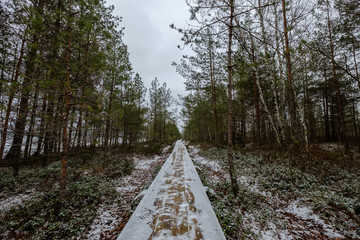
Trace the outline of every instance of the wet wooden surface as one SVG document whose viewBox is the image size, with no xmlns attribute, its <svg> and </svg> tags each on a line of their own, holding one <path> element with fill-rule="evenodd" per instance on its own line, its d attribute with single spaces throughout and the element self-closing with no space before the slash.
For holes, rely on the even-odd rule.
<svg viewBox="0 0 360 240">
<path fill-rule="evenodd" d="M 189 239 L 193 240 L 210 239 L 218 240 L 225 239 L 224 235 L 218 222 L 216 216 L 206 195 L 205 190 L 199 178 L 184 144 L 179 140 L 175 146 L 173 151 L 165 163 L 127 224 L 120 235 L 118 239 L 128 240 L 135 239 Z"/>
</svg>

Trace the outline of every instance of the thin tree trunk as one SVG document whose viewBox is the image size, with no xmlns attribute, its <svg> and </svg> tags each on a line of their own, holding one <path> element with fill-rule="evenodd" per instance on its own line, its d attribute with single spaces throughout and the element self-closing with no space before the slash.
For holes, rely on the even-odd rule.
<svg viewBox="0 0 360 240">
<path fill-rule="evenodd" d="M 288 29 L 286 15 L 286 9 L 285 0 L 282 0 L 283 24 L 284 22 L 284 33 L 285 41 L 286 53 L 287 73 L 289 86 L 290 98 L 290 112 L 292 124 L 291 123 L 292 130 L 294 130 L 296 125 L 297 125 L 297 112 L 300 117 L 300 123 L 302 127 L 305 147 L 307 149 L 309 145 L 308 140 L 308 131 L 305 122 L 304 113 L 296 97 L 295 90 L 293 84 L 292 72 L 292 68 L 290 52 L 290 48 L 288 36 Z"/>
<path fill-rule="evenodd" d="M 26 121 L 28 113 L 29 89 L 31 82 L 34 70 L 35 59 L 37 54 L 37 47 L 33 45 L 30 48 L 27 61 L 26 66 L 25 74 L 22 86 L 20 101 L 18 115 L 15 123 L 15 127 L 13 140 L 12 145 L 6 157 L 14 161 L 14 176 L 17 176 L 19 171 L 21 154 L 21 148 L 23 139 L 25 132 Z M 36 32 L 33 37 L 34 43 L 39 40 Z"/>
<path fill-rule="evenodd" d="M 109 102 L 108 111 L 106 117 L 106 121 L 105 138 L 105 148 L 109 147 L 108 146 L 109 139 L 110 127 L 110 118 L 112 107 L 113 94 L 114 86 L 114 80 L 112 77 L 110 89 Z"/>
<path fill-rule="evenodd" d="M 24 156 L 25 158 L 31 155 L 31 147 L 33 135 L 34 135 L 33 132 L 35 126 L 36 112 L 38 100 L 38 87 L 39 89 L 38 83 L 35 87 L 35 91 L 32 109 L 30 122 L 29 124 L 29 128 L 26 140 L 25 148 L 24 152 Z"/>
<path fill-rule="evenodd" d="M 232 138 L 233 140 L 232 123 L 232 68 L 233 70 L 232 61 L 232 46 L 233 30 L 234 8 L 234 0 L 229 0 L 230 12 L 229 27 L 228 40 L 227 65 L 228 71 L 228 123 L 227 127 L 228 143 L 228 157 L 229 171 L 232 188 L 234 195 L 237 196 L 239 189 L 236 176 L 236 172 L 234 163 L 233 158 L 233 145 Z"/>
<path fill-rule="evenodd" d="M 355 70 L 356 74 L 356 77 L 359 89 L 360 91 L 360 81 L 358 67 L 357 63 L 356 54 L 355 47 L 353 47 L 353 51 L 354 65 Z"/>
<path fill-rule="evenodd" d="M 70 120 L 70 124 L 68 130 L 68 143 L 69 141 L 68 148 L 69 151 L 69 147 L 71 149 L 70 143 L 75 142 L 75 138 L 74 141 L 72 138 L 74 126 L 72 125 L 74 125 L 75 115 L 75 109 L 73 108 L 71 108 L 69 114 L 69 116 L 71 116 Z"/>
<path fill-rule="evenodd" d="M 83 121 L 82 117 L 83 113 L 81 108 L 79 111 L 79 117 L 77 125 L 77 141 L 76 148 L 80 149 L 81 148 L 82 132 L 82 121 Z"/>
<path fill-rule="evenodd" d="M 282 119 L 285 119 L 285 110 L 284 112 L 285 105 L 286 87 L 285 80 L 283 74 L 283 62 L 281 58 L 280 44 L 279 27 L 279 23 L 277 11 L 277 5 L 278 4 L 274 3 L 275 27 L 276 43 L 276 47 L 277 57 L 279 68 L 279 77 L 281 84 L 281 89 L 280 93 L 281 93 L 279 97 L 281 114 Z"/>
<path fill-rule="evenodd" d="M 210 60 L 210 73 L 211 87 L 211 91 L 212 95 L 211 96 L 212 100 L 213 114 L 214 119 L 215 135 L 215 143 L 217 147 L 219 144 L 219 125 L 218 120 L 217 103 L 216 84 L 214 66 L 215 66 L 213 58 L 212 50 L 212 46 L 210 46 L 209 56 Z"/>
<path fill-rule="evenodd" d="M 339 120 L 340 124 L 339 133 L 339 137 L 344 143 L 346 150 L 349 150 L 349 145 L 348 140 L 346 134 L 346 125 L 344 115 L 340 89 L 336 71 L 336 66 L 334 54 L 334 49 L 332 36 L 332 32 L 330 20 L 329 5 L 329 1 L 327 1 L 327 23 L 329 34 L 329 39 L 331 56 L 332 70 L 333 74 L 333 78 L 336 90 L 337 101 L 339 113 Z"/>
<path fill-rule="evenodd" d="M 13 75 L 11 79 L 11 85 L 10 89 L 9 96 L 4 123 L 4 127 L 2 133 L 0 151 L 0 159 L 1 161 L 4 152 L 6 141 L 8 126 L 9 119 L 11 111 L 11 108 L 16 89 L 16 84 L 18 80 L 20 73 L 20 69 L 22 62 L 23 58 L 25 41 L 26 37 L 26 29 L 23 37 L 21 46 L 19 60 L 18 58 L 16 66 L 15 68 L 16 59 L 17 45 L 15 49 L 14 60 Z"/>
<path fill-rule="evenodd" d="M 37 149 L 35 155 L 35 156 L 39 156 L 41 152 L 41 149 L 43 145 L 44 136 L 44 132 L 46 128 L 45 127 L 45 119 L 47 104 L 47 96 L 48 95 L 44 94 L 41 113 L 41 117 L 39 131 L 39 137 L 37 145 Z M 42 163 L 45 165 L 45 162 Z"/>
<path fill-rule="evenodd" d="M 83 134 L 82 143 L 82 147 L 83 147 L 87 148 L 87 139 L 88 131 L 88 127 L 85 127 L 84 136 Z M 84 126 L 86 126 L 86 121 L 85 119 Z M 91 140 L 91 135 L 90 138 Z"/>
<path fill-rule="evenodd" d="M 360 139 L 358 131 L 357 120 L 356 122 L 357 117 L 356 116 L 356 112 L 355 101 L 353 101 L 352 110 L 352 117 L 354 130 L 356 139 L 357 139 L 358 149 L 359 153 L 360 151 Z"/>
<path fill-rule="evenodd" d="M 331 119 L 332 140 L 335 141 L 335 140 L 338 136 L 337 135 L 336 127 L 337 128 L 335 121 L 335 114 L 334 105 L 331 101 L 330 105 Z"/>
<path fill-rule="evenodd" d="M 62 154 L 62 166 L 60 184 L 60 197 L 64 196 L 66 185 L 67 166 L 68 152 L 68 135 L 67 130 L 68 118 L 70 110 L 70 100 L 71 96 L 70 93 L 71 89 L 70 72 L 70 66 L 71 46 L 72 42 L 71 31 L 71 22 L 68 18 L 67 27 L 67 37 L 68 43 L 67 43 L 66 66 L 66 80 L 64 86 L 65 95 L 64 98 L 65 108 L 65 112 L 63 115 L 63 120 L 62 145 L 63 149 Z M 71 0 L 68 0 L 68 16 L 71 17 Z"/>
<path fill-rule="evenodd" d="M 261 135 L 260 118 L 259 100 L 257 85 L 256 78 L 256 74 L 254 70 L 252 75 L 253 77 L 254 99 L 254 101 L 256 117 L 256 133 L 258 144 L 261 145 Z"/>
<path fill-rule="evenodd" d="M 284 130 L 282 118 L 281 119 L 278 101 L 278 98 L 276 90 L 275 80 L 273 72 L 275 72 L 273 68 L 273 64 L 270 60 L 270 52 L 269 52 L 267 44 L 265 44 L 265 59 L 271 73 L 270 76 L 270 86 L 272 94 L 272 97 L 274 108 L 275 113 L 274 114 L 276 122 L 277 133 L 281 144 L 282 146 L 284 143 Z M 260 22 L 262 33 L 263 40 L 266 42 L 267 40 L 262 11 L 261 6 L 261 0 L 258 0 L 258 2 L 259 10 L 258 10 L 260 18 Z"/>
<path fill-rule="evenodd" d="M 3 54 L 2 65 L 0 77 L 0 99 L 1 99 L 4 92 L 3 85 L 3 84 L 5 81 L 4 75 L 6 63 L 7 52 L 6 50 Z M 16 45 L 16 47 L 15 50 L 17 47 Z M 15 61 L 16 63 L 16 60 Z"/>
<path fill-rule="evenodd" d="M 289 102 L 289 108 L 291 120 L 291 136 L 295 135 L 294 134 L 294 130 L 296 129 L 296 125 L 297 119 L 296 113 L 295 96 L 293 88 L 292 70 L 292 66 L 290 52 L 290 48 L 288 34 L 288 30 L 286 12 L 286 7 L 285 0 L 282 0 L 282 4 L 283 22 L 284 29 L 285 47 L 285 51 L 286 65 L 288 82 L 289 94 L 290 97 Z"/>
<path fill-rule="evenodd" d="M 263 92 L 259 81 L 259 74 L 258 69 L 256 66 L 255 52 L 255 47 L 252 37 L 251 39 L 251 43 L 252 47 L 251 51 L 252 56 L 251 57 L 253 67 L 252 68 L 254 69 L 252 69 L 255 75 L 255 83 L 259 93 L 259 98 L 265 112 L 270 122 L 271 128 L 273 129 L 277 143 L 280 144 L 281 144 L 281 140 L 279 136 L 278 129 L 277 125 L 276 125 L 265 101 L 263 96 Z"/>
</svg>

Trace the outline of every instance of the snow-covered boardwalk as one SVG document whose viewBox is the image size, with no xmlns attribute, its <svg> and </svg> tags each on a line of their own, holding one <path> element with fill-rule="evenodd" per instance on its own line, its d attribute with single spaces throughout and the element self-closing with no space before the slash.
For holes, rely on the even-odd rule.
<svg viewBox="0 0 360 240">
<path fill-rule="evenodd" d="M 137 240 L 160 239 L 167 239 L 180 240 L 187 239 L 196 240 L 200 239 L 213 240 L 220 240 L 225 239 L 224 235 L 197 173 L 184 144 L 178 140 L 173 151 L 166 161 L 128 222 L 118 238 L 118 240 Z"/>
</svg>

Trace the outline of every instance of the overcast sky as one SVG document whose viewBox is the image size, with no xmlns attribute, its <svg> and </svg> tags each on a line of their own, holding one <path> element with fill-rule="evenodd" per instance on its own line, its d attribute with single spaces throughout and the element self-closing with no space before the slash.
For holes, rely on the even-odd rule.
<svg viewBox="0 0 360 240">
<path fill-rule="evenodd" d="M 161 83 L 165 81 L 176 99 L 178 94 L 185 95 L 184 79 L 177 73 L 171 64 L 173 61 L 177 62 L 181 59 L 182 55 L 189 54 L 190 49 L 180 50 L 176 47 L 181 44 L 181 34 L 169 27 L 172 22 L 178 27 L 184 27 L 190 16 L 189 10 L 184 0 L 107 0 L 107 5 L 115 5 L 114 14 L 123 17 L 122 25 L 125 29 L 124 43 L 128 45 L 128 49 L 130 54 L 130 60 L 133 66 L 134 72 L 139 73 L 146 87 L 149 89 L 152 80 L 157 77 Z"/>
</svg>

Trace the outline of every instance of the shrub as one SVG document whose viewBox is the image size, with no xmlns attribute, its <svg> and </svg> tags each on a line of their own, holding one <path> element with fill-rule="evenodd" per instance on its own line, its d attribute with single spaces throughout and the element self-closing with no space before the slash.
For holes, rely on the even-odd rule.
<svg viewBox="0 0 360 240">
<path fill-rule="evenodd" d="M 92 176 L 82 176 L 77 180 L 68 184 L 63 198 L 59 198 L 59 188 L 53 188 L 31 200 L 25 202 L 20 206 L 15 207 L 5 214 L 4 221 L 7 225 L 6 229 L 11 230 L 20 229 L 20 230 L 33 232 L 34 236 L 39 239 L 69 239 L 73 236 L 80 234 L 91 224 L 97 213 L 97 206 L 106 199 L 116 199 L 117 193 L 112 183 L 104 179 L 96 178 Z"/>
</svg>

